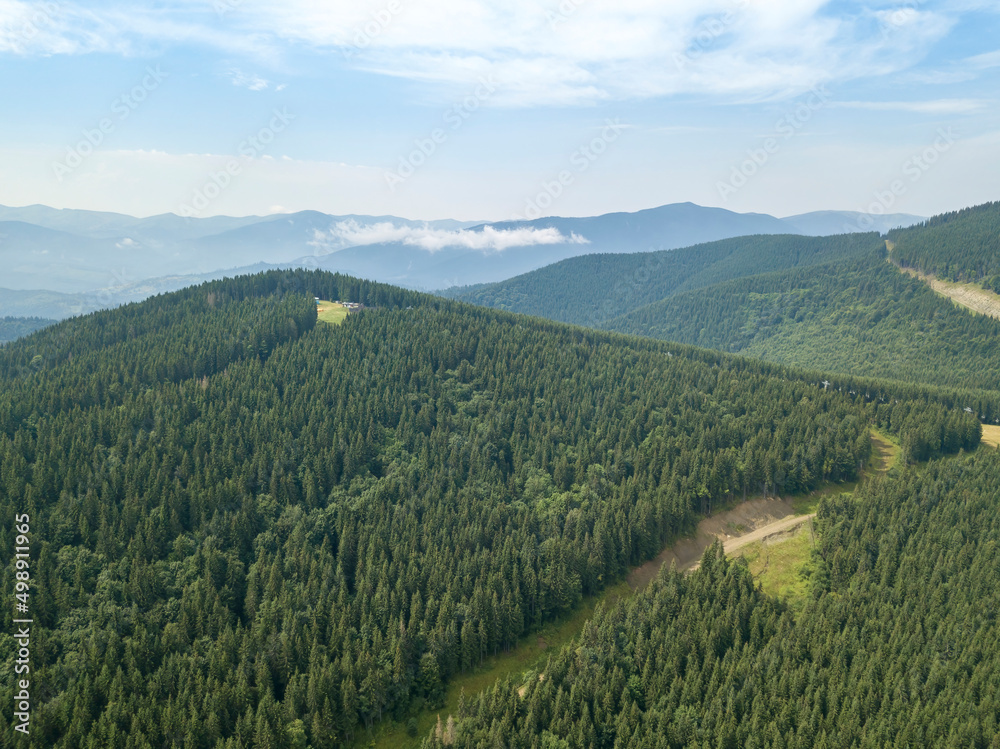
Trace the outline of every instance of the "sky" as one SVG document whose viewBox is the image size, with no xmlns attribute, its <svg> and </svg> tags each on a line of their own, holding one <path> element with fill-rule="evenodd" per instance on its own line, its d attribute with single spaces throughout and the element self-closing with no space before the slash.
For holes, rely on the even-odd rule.
<svg viewBox="0 0 1000 749">
<path fill-rule="evenodd" d="M 680 201 L 783 216 L 824 209 L 928 215 L 995 200 L 1000 154 L 1000 3 L 989 1 L 824 2 L 820 0 L 363 0 L 352 2 L 209 0 L 81 3 L 68 0 L 0 1 L 0 204 L 116 211 L 133 215 L 257 215 L 313 209 L 329 213 L 491 221 L 632 211 Z"/>
</svg>

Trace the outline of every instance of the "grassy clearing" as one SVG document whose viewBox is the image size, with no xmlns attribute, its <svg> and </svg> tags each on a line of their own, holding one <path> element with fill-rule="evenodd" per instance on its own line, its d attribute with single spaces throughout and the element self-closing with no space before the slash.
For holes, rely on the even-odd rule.
<svg viewBox="0 0 1000 749">
<path fill-rule="evenodd" d="M 829 483 L 818 489 L 808 494 L 796 495 L 791 498 L 791 502 L 795 515 L 810 515 L 817 511 L 821 500 L 825 497 L 846 493 L 853 494 L 858 485 L 857 481 L 838 483 Z"/>
<path fill-rule="evenodd" d="M 348 310 L 343 305 L 328 301 L 321 301 L 317 303 L 318 319 L 323 322 L 329 323 L 335 325 L 341 324 L 348 317 Z"/>
<path fill-rule="evenodd" d="M 506 678 L 543 672 L 548 656 L 556 652 L 580 633 L 586 621 L 592 617 L 599 601 L 611 606 L 631 594 L 631 590 L 625 582 L 621 582 L 597 595 L 589 597 L 565 618 L 551 623 L 521 640 L 514 650 L 488 659 L 478 671 L 457 676 L 451 680 L 446 691 L 445 704 L 442 708 L 423 710 L 417 717 L 417 738 L 410 737 L 406 731 L 406 724 L 387 720 L 370 732 L 363 732 L 354 743 L 359 747 L 369 746 L 381 749 L 415 749 L 436 723 L 438 714 L 444 721 L 449 714 L 456 714 L 460 695 L 464 689 L 467 700 Z"/>
<path fill-rule="evenodd" d="M 751 571 L 766 593 L 786 602 L 793 611 L 799 612 L 805 607 L 809 594 L 808 579 L 812 571 L 811 553 L 814 541 L 810 519 L 790 536 L 779 540 L 767 539 L 755 543 L 742 550 L 741 554 L 747 561 Z"/>
<path fill-rule="evenodd" d="M 982 442 L 996 448 L 1000 448 L 1000 426 L 994 425 L 983 425 L 983 431 Z"/>
<path fill-rule="evenodd" d="M 898 464 L 901 456 L 901 449 L 898 440 L 879 430 L 873 428 L 871 432 L 872 450 L 872 459 L 868 470 L 878 473 L 884 473 Z"/>
</svg>

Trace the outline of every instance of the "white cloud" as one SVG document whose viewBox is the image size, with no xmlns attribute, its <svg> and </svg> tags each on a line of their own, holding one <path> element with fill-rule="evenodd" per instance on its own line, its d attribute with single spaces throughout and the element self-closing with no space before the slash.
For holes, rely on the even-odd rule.
<svg viewBox="0 0 1000 749">
<path fill-rule="evenodd" d="M 374 224 L 361 224 L 354 220 L 337 222 L 328 232 L 317 232 L 311 246 L 328 251 L 354 246 L 384 243 L 400 243 L 433 252 L 448 248 L 458 248 L 482 251 L 501 251 L 514 247 L 561 244 L 588 244 L 588 240 L 574 233 L 567 237 L 554 227 L 540 228 L 496 229 L 489 225 L 478 231 L 468 230 L 450 231 L 426 227 L 398 226 L 390 222 L 382 222 Z"/>
<path fill-rule="evenodd" d="M 95 16 L 80 9 L 69 8 L 57 2 L 25 2 L 21 0 L 0 0 L 0 52 L 18 55 L 39 55 L 75 54 L 92 51 L 114 51 L 116 45 L 104 35 L 105 25 Z"/>
<path fill-rule="evenodd" d="M 425 0 L 418 5 L 409 0 L 363 0 L 322 4 L 307 0 L 287 0 L 281 4 L 241 1 L 221 26 L 209 2 L 181 0 L 150 6 L 122 0 L 95 11 L 70 2 L 51 3 L 59 11 L 29 40 L 21 30 L 35 5 L 19 0 L 0 0 L 0 52 L 66 54 L 100 50 L 128 53 L 166 43 L 196 43 L 239 52 L 273 64 L 288 47 L 304 46 L 336 54 L 336 58 L 359 69 L 425 83 L 433 98 L 448 101 L 484 75 L 492 75 L 500 85 L 492 106 L 584 105 L 604 101 L 681 94 L 713 95 L 742 100 L 793 96 L 820 84 L 907 70 L 953 27 L 956 10 L 830 11 L 827 0 L 540 0 Z M 268 82 L 259 76 L 247 76 L 237 84 L 261 90 Z"/>
<path fill-rule="evenodd" d="M 500 86 L 491 103 L 510 106 L 577 105 L 609 100 L 692 93 L 742 98 L 765 98 L 796 95 L 822 82 L 866 77 L 906 69 L 951 28 L 951 18 L 925 9 L 891 13 L 862 10 L 852 16 L 827 13 L 828 0 L 676 0 L 666 3 L 655 0 L 568 0 L 541 3 L 523 0 L 426 0 L 417 8 L 399 0 L 400 12 L 382 14 L 379 3 L 339 3 L 320 6 L 308 0 L 289 0 L 280 7 L 254 7 L 253 28 L 264 24 L 286 40 L 321 48 L 350 50 L 353 63 L 370 71 L 436 84 L 455 94 L 481 75 L 492 74 Z"/>
<path fill-rule="evenodd" d="M 962 62 L 972 67 L 980 70 L 1000 67 L 1000 50 L 982 54 L 967 58 Z"/>
<path fill-rule="evenodd" d="M 989 101 L 976 99 L 941 99 L 935 100 L 906 102 L 902 101 L 869 102 L 863 101 L 854 101 L 836 102 L 831 105 L 840 108 L 858 109 L 876 111 L 897 111 L 924 114 L 938 115 L 943 114 L 962 114 L 980 111 L 990 105 Z"/>
<path fill-rule="evenodd" d="M 272 43 L 273 37 L 266 28 L 258 32 L 213 27 L 210 21 L 216 17 L 211 3 L 194 0 L 176 0 L 171 4 L 151 7 L 128 0 L 107 3 L 95 8 L 88 4 L 66 0 L 0 0 L 0 54 L 27 56 L 75 55 L 99 52 L 130 56 L 150 54 L 169 44 L 197 44 L 274 61 L 277 55 Z"/>
<path fill-rule="evenodd" d="M 139 243 L 131 238 L 127 237 L 118 242 L 114 245 L 119 249 L 131 249 L 139 247 Z"/>
<path fill-rule="evenodd" d="M 269 82 L 265 79 L 253 74 L 247 74 L 238 68 L 231 68 L 228 72 L 231 83 L 235 86 L 248 89 L 252 91 L 259 91 L 266 90 L 269 86 Z"/>
</svg>

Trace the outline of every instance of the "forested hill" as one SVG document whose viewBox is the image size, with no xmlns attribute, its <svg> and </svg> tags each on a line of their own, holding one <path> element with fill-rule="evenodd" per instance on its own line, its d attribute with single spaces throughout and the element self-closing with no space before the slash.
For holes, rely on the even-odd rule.
<svg viewBox="0 0 1000 749">
<path fill-rule="evenodd" d="M 0 320 L 0 344 L 8 343 L 22 337 L 55 323 L 55 320 L 35 317 L 2 317 Z"/>
<path fill-rule="evenodd" d="M 688 576 L 664 567 L 650 588 L 621 605 L 598 613 L 577 641 L 551 658 L 542 679 L 504 683 L 468 703 L 424 742 L 424 748 L 542 747 L 628 747 L 632 749 L 711 747 L 786 749 L 793 747 L 881 749 L 885 747 L 994 747 L 998 736 L 1000 654 L 997 610 L 1000 605 L 1000 525 L 995 502 L 1000 489 L 1000 456 L 993 450 L 863 486 L 857 499 L 824 501 L 818 516 L 817 570 L 810 581 L 813 599 L 798 618 L 760 591 L 742 559 L 728 562 L 717 547 L 706 552 L 700 570 Z"/>
<path fill-rule="evenodd" d="M 899 272 L 879 252 L 860 259 L 760 275 L 723 283 L 699 291 L 677 294 L 604 324 L 609 329 L 728 351 L 792 365 L 879 378 L 899 378 L 954 387 L 1000 389 L 1000 322 L 971 313 L 936 295 L 926 284 Z"/>
<path fill-rule="evenodd" d="M 681 291 L 701 288 L 732 279 L 777 270 L 800 267 L 861 256 L 883 246 L 878 234 L 869 233 L 817 238 L 786 235 L 741 237 L 676 250 L 628 254 L 595 254 L 569 259 L 499 283 L 452 289 L 442 293 L 446 296 L 484 306 L 513 311 L 586 326 L 599 326 L 604 322 Z"/>
<path fill-rule="evenodd" d="M 969 313 L 888 264 L 885 240 L 874 233 L 810 239 L 791 236 L 741 238 L 669 252 L 619 256 L 592 256 L 566 261 L 499 284 L 451 292 L 459 298 L 475 303 L 584 325 L 748 355 L 776 362 L 854 376 L 905 379 L 939 386 L 994 390 L 1000 388 L 1000 323 Z M 1000 203 L 933 218 L 916 227 L 891 232 L 892 261 L 951 278 L 977 281 L 989 287 L 999 270 Z"/>
<path fill-rule="evenodd" d="M 763 363 L 496 312 L 330 274 L 286 272 L 220 281 L 57 325 L 0 349 L 0 510 L 31 516 L 32 701 L 31 747 L 322 747 L 343 745 L 378 720 L 439 703 L 444 683 L 614 580 L 692 527 L 700 514 L 750 493 L 806 491 L 820 482 L 853 479 L 869 455 L 868 426 L 875 423 L 900 437 L 909 460 L 976 448 L 980 424 L 950 395 L 908 387 L 824 389 L 813 376 Z M 369 308 L 337 326 L 317 323 L 314 296 L 364 302 Z M 8 565 L 1 589 L 12 600 L 14 574 Z M 12 653 L 10 608 L 0 638 Z M 985 397 L 975 408 L 1000 414 L 996 400 Z M 0 526 L 0 542 L 12 548 L 11 525 Z M 0 691 L 12 703 L 11 668 Z"/>
<path fill-rule="evenodd" d="M 1000 201 L 938 216 L 912 228 L 890 231 L 888 237 L 893 246 L 892 260 L 905 267 L 910 267 L 946 280 L 977 283 L 990 290 L 1000 293 Z"/>
</svg>

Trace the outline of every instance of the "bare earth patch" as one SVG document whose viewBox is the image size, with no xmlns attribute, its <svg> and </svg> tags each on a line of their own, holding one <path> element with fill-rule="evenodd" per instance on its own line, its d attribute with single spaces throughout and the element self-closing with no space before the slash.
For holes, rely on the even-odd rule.
<svg viewBox="0 0 1000 749">
<path fill-rule="evenodd" d="M 961 306 L 973 311 L 1000 320 L 1000 296 L 971 284 L 954 283 L 940 280 L 931 275 L 924 274 L 912 268 L 898 268 L 904 273 L 922 281 L 931 287 L 935 292 L 951 299 Z"/>
<path fill-rule="evenodd" d="M 721 540 L 727 554 L 739 551 L 758 542 L 773 544 L 795 537 L 802 526 L 813 518 L 820 497 L 833 492 L 853 491 L 854 484 L 829 485 L 808 495 L 794 499 L 754 499 L 700 521 L 695 537 L 681 539 L 665 549 L 654 559 L 634 569 L 625 578 L 632 591 L 642 589 L 656 576 L 663 564 L 676 564 L 678 569 L 696 569 L 705 550 L 717 539 Z M 865 471 L 865 475 L 885 473 L 899 460 L 900 448 L 887 437 L 873 429 L 870 433 L 873 450 L 871 465 Z M 984 441 L 988 441 L 985 432 L 993 427 L 984 427 Z M 995 434 L 1000 440 L 1000 427 Z"/>
<path fill-rule="evenodd" d="M 769 543 L 790 538 L 794 536 L 799 527 L 814 517 L 815 513 L 807 515 L 793 516 L 767 525 L 751 533 L 724 542 L 724 549 L 727 554 L 734 552 L 759 541 Z"/>
<path fill-rule="evenodd" d="M 698 565 L 705 550 L 718 538 L 722 541 L 727 552 L 748 543 L 794 528 L 806 521 L 812 515 L 796 515 L 792 503 L 784 499 L 754 499 L 700 521 L 695 537 L 681 539 L 672 546 L 665 549 L 654 559 L 632 570 L 627 577 L 628 584 L 634 591 L 643 588 L 657 575 L 662 564 L 675 564 L 680 569 L 693 568 Z"/>
</svg>

